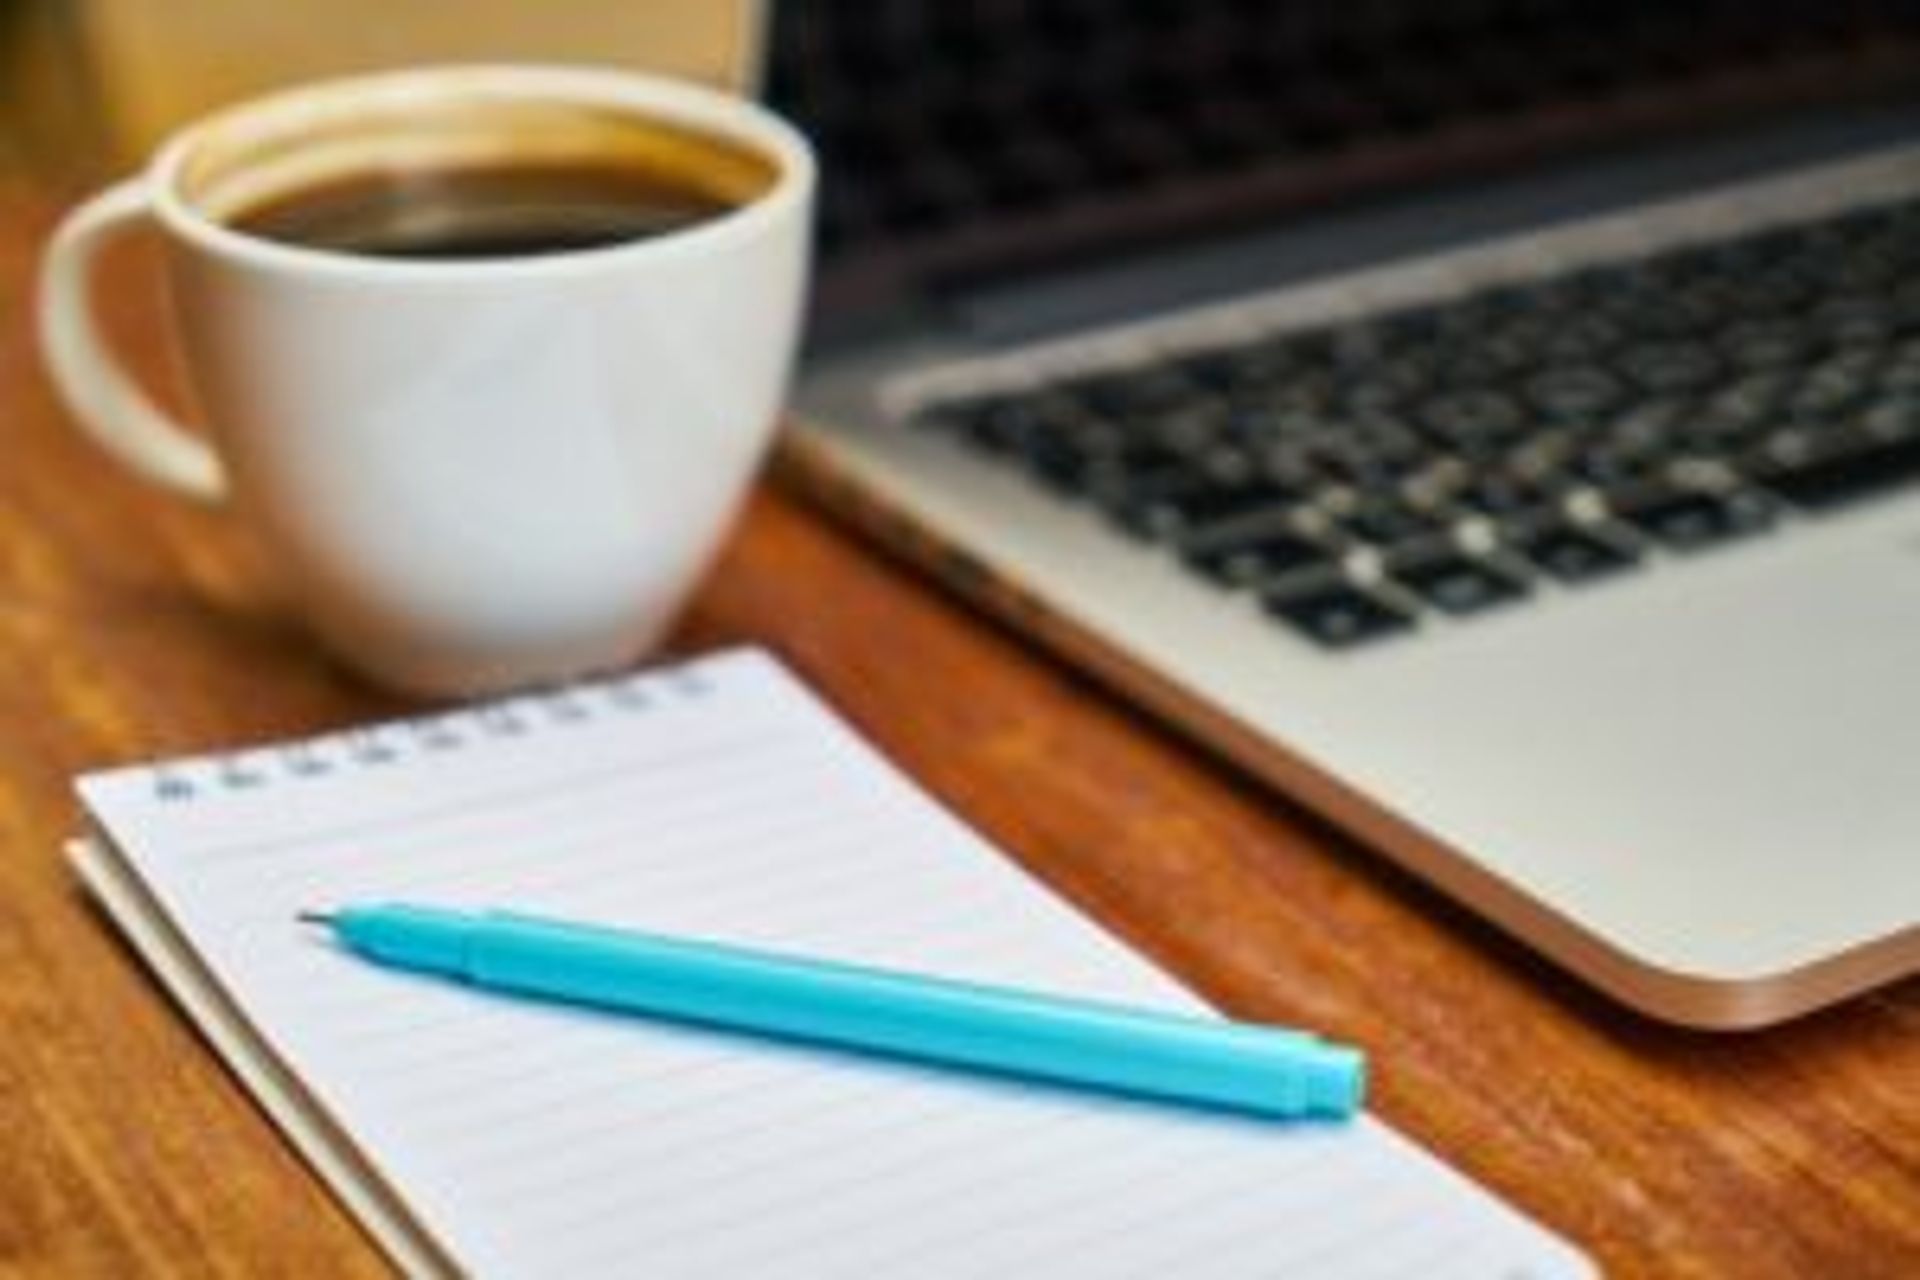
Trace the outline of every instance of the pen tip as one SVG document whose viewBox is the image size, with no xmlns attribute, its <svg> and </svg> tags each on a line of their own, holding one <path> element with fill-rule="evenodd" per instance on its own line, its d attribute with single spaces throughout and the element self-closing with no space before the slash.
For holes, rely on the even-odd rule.
<svg viewBox="0 0 1920 1280">
<path fill-rule="evenodd" d="M 333 914 L 329 912 L 314 910 L 304 910 L 296 913 L 296 920 L 304 924 L 319 926 L 329 926 L 333 923 L 335 918 Z"/>
</svg>

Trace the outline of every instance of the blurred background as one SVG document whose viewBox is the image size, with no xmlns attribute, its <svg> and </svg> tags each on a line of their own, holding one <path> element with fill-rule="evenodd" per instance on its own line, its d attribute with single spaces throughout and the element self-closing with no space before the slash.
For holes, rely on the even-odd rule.
<svg viewBox="0 0 1920 1280">
<path fill-rule="evenodd" d="M 1920 60 L 1920 6 L 1908 0 L 970 0 L 38 0 L 0 0 L 0 166 L 87 187 L 135 165 L 168 130 L 218 105 L 301 79 L 422 62 L 490 60 L 585 62 L 639 68 L 766 94 L 812 134 L 827 168 L 821 229 L 832 289 L 874 298 L 896 292 L 902 279 L 988 261 L 1046 260 L 1235 216 L 1254 219 L 1363 192 L 1530 163 L 1544 155 L 1791 110 L 1797 102 L 1908 91 Z M 842 251 L 857 244 L 865 261 L 850 272 Z"/>
<path fill-rule="evenodd" d="M 718 85 L 752 85 L 760 4 L 736 0 L 335 0 L 304 4 L 257 0 L 0 0 L 0 171 L 22 172 L 81 188 L 134 166 L 173 127 L 219 105 L 297 80 L 422 62 L 491 60 L 588 62 L 660 71 Z"/>
</svg>

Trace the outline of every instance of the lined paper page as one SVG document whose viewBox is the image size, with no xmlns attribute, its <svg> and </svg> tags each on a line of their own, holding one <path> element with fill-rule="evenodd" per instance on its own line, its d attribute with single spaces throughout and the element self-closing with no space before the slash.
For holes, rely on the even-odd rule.
<svg viewBox="0 0 1920 1280">
<path fill-rule="evenodd" d="M 289 747 L 86 777 L 79 785 L 98 822 L 263 1038 L 447 1252 L 480 1276 L 949 1276 L 1454 1278 L 1529 1280 L 1590 1274 L 1580 1256 L 1378 1123 L 1288 1125 L 952 1072 L 489 995 L 360 963 L 294 922 L 296 911 L 370 899 L 515 909 L 1168 1008 L 1198 1008 L 1177 986 L 1070 910 L 911 786 L 765 655 L 739 651 L 680 668 Z"/>
</svg>

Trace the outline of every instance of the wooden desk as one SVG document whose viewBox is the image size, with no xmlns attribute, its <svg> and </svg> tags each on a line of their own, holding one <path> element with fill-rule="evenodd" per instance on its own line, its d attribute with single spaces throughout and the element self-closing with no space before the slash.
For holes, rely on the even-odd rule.
<svg viewBox="0 0 1920 1280">
<path fill-rule="evenodd" d="M 1587 1248 L 1616 1276 L 1920 1277 L 1920 982 L 1769 1033 L 1728 1039 L 1664 1029 L 1614 1008 L 1305 816 L 1143 720 L 1079 677 L 945 599 L 784 496 L 761 494 L 677 639 L 683 649 L 746 640 L 774 647 L 898 761 L 1060 891 L 1237 1013 L 1303 1023 L 1368 1047 L 1377 1063 L 1377 1107 L 1389 1120 Z M 381 1274 L 381 1262 L 80 896 L 57 851 L 77 821 L 68 776 L 110 762 L 342 725 L 400 708 L 319 657 L 290 622 L 254 552 L 227 518 L 178 505 L 128 479 L 69 430 L 37 368 L 28 309 L 31 266 L 52 213 L 43 201 L 0 195 L 0 1274 Z M 162 346 L 139 262 L 131 262 L 114 294 L 128 348 L 150 357 Z"/>
</svg>

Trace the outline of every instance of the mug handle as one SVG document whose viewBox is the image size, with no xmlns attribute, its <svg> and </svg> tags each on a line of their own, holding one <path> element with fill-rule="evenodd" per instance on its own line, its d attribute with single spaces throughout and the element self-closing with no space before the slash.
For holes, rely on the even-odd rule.
<svg viewBox="0 0 1920 1280">
<path fill-rule="evenodd" d="M 43 352 L 56 388 L 79 425 L 111 454 L 149 480 L 202 503 L 214 504 L 226 499 L 229 488 L 225 469 L 215 451 L 159 408 L 107 350 L 94 319 L 90 288 L 100 249 L 152 217 L 147 180 L 136 177 L 106 189 L 70 213 L 52 237 L 41 267 L 38 319 Z"/>
</svg>

